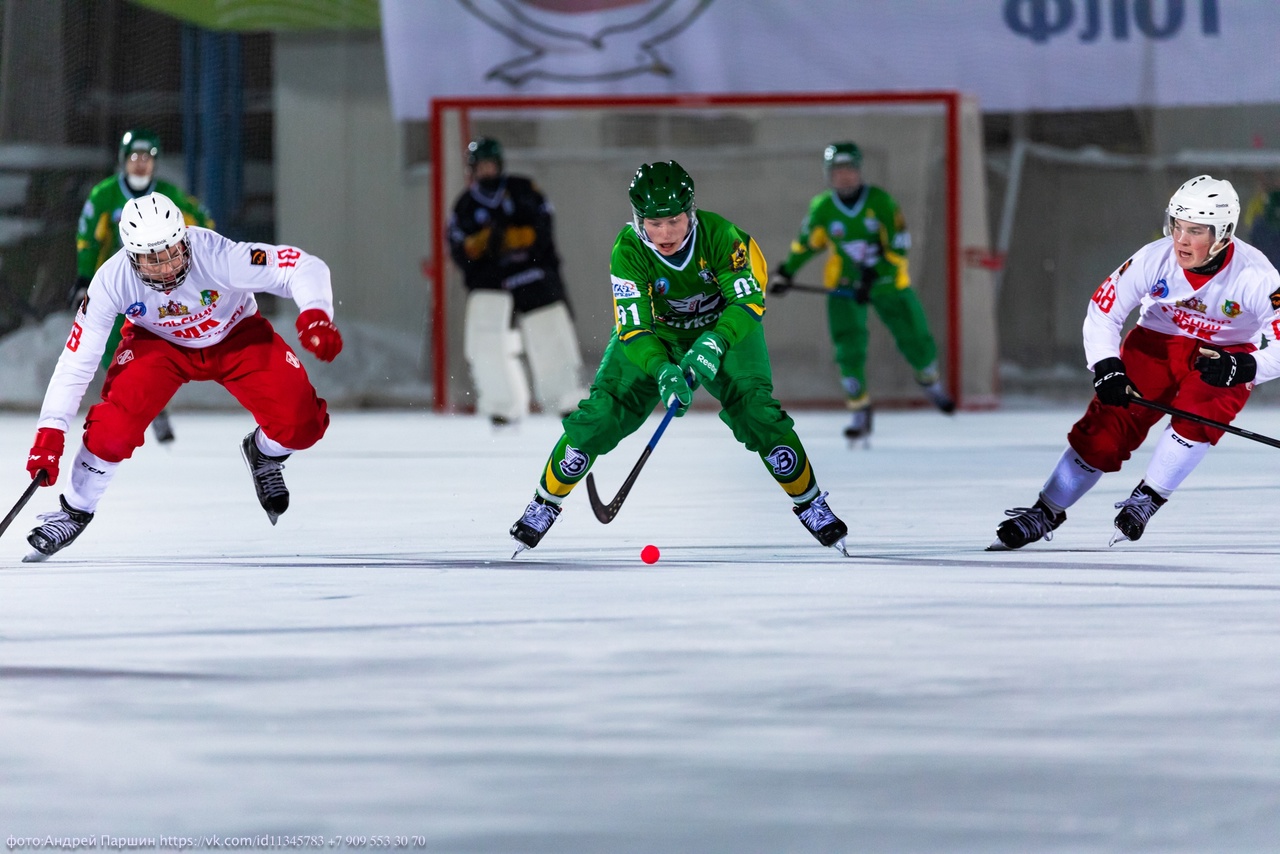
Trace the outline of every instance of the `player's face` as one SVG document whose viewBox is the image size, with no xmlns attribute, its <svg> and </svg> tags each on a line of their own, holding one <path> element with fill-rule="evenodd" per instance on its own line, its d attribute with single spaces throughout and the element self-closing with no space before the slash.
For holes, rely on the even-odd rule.
<svg viewBox="0 0 1280 854">
<path fill-rule="evenodd" d="M 188 264 L 189 258 L 185 242 L 160 251 L 136 256 L 136 268 L 139 275 L 149 286 L 167 293 L 177 287 L 180 274 L 184 271 Z"/>
<path fill-rule="evenodd" d="M 686 211 L 671 217 L 646 218 L 641 221 L 646 235 L 662 256 L 669 256 L 674 254 L 681 248 L 690 228 L 690 217 Z"/>
<path fill-rule="evenodd" d="M 1187 270 L 1199 267 L 1208 262 L 1211 247 L 1215 241 L 1213 227 L 1180 219 L 1174 219 L 1170 226 L 1170 234 L 1173 240 L 1175 258 L 1180 267 Z"/>
<path fill-rule="evenodd" d="M 129 175 L 135 176 L 149 181 L 154 171 L 155 165 L 154 159 L 149 152 L 140 151 L 130 153 L 125 165 L 126 171 Z"/>
<path fill-rule="evenodd" d="M 474 180 L 479 181 L 494 179 L 498 178 L 501 173 L 500 167 L 497 161 L 489 160 L 480 160 L 472 167 L 472 173 Z"/>
<path fill-rule="evenodd" d="M 846 165 L 839 165 L 831 168 L 830 173 L 831 186 L 837 193 L 846 194 L 855 190 L 861 185 L 860 169 Z"/>
</svg>

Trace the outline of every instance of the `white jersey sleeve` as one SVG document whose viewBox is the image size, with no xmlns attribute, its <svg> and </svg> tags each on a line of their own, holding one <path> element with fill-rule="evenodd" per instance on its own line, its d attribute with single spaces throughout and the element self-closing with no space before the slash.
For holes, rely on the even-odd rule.
<svg viewBox="0 0 1280 854">
<path fill-rule="evenodd" d="M 1143 248 L 1109 275 L 1094 292 L 1087 309 L 1083 329 L 1083 339 L 1087 367 L 1092 370 L 1100 360 L 1119 356 L 1123 326 L 1128 316 L 1141 302 L 1145 294 L 1143 265 L 1148 261 L 1148 252 L 1155 243 Z"/>
<path fill-rule="evenodd" d="M 179 287 L 165 294 L 143 284 L 130 264 L 125 250 L 120 250 L 98 269 L 89 287 L 89 297 L 79 313 L 47 389 L 38 426 L 67 430 L 93 377 L 116 317 L 121 314 L 132 324 L 176 346 L 198 350 L 218 344 L 243 319 L 258 312 L 254 293 L 267 293 L 294 300 L 300 311 L 317 307 L 333 318 L 333 299 L 329 267 L 320 259 L 293 246 L 235 242 L 207 229 L 191 226 L 186 229 L 191 246 L 191 262 L 185 281 Z"/>
</svg>

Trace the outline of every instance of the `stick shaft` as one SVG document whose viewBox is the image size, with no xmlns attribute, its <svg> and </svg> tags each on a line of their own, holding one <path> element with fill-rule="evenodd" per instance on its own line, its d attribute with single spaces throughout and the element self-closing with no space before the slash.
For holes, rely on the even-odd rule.
<svg viewBox="0 0 1280 854">
<path fill-rule="evenodd" d="M 1280 440 L 1210 419 L 1147 399 L 1134 396 L 1133 402 L 1151 409 L 1198 423 L 1273 447 L 1280 448 Z"/>
<path fill-rule="evenodd" d="M 588 496 L 594 514 L 601 523 L 607 524 L 615 518 L 640 472 L 680 405 L 679 400 L 673 400 L 657 429 L 613 500 L 605 504 L 600 498 L 596 488 L 593 474 L 589 473 L 587 477 Z"/>
<path fill-rule="evenodd" d="M 48 477 L 47 472 L 42 469 L 38 471 L 36 476 L 23 493 L 16 504 L 0 523 L 0 536 L 4 533 L 12 522 L 26 505 L 38 489 L 46 483 Z"/>
</svg>

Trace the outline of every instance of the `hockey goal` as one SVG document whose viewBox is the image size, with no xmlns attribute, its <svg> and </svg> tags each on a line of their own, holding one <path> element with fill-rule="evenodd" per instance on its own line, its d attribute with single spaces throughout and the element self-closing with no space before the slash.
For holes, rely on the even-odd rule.
<svg viewBox="0 0 1280 854">
<path fill-rule="evenodd" d="M 855 140 L 864 152 L 863 180 L 884 187 L 899 201 L 912 236 L 909 270 L 938 344 L 942 379 L 963 407 L 987 406 L 995 400 L 996 344 L 993 261 L 988 238 L 979 115 L 975 105 L 955 92 L 916 92 L 582 98 L 577 97 L 439 99 L 431 107 L 432 320 L 427 343 L 437 411 L 466 410 L 472 397 L 460 340 L 465 289 L 449 256 L 445 233 L 453 201 L 466 187 L 465 145 L 482 133 L 503 142 L 507 171 L 531 176 L 551 200 L 566 284 L 588 372 L 593 371 L 612 331 L 613 312 L 608 274 L 609 253 L 616 235 L 631 215 L 625 190 L 640 163 L 675 159 L 694 176 L 698 206 L 727 216 L 755 238 L 773 269 L 785 256 L 812 197 L 823 188 L 822 151 L 831 141 Z M 840 406 L 844 400 L 827 330 L 824 296 L 796 292 L 769 301 L 765 322 L 778 399 L 788 406 Z M 872 319 L 867 379 L 878 406 L 922 404 L 909 367 L 879 319 Z M 824 258 L 813 258 L 796 281 L 821 283 Z"/>
</svg>

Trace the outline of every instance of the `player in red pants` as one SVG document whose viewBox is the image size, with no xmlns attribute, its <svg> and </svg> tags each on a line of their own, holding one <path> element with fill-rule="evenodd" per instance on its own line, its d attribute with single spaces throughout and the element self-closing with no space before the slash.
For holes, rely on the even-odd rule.
<svg viewBox="0 0 1280 854">
<path fill-rule="evenodd" d="M 1009 509 L 989 550 L 1016 549 L 1051 536 L 1066 519 L 1066 510 L 1096 484 L 1104 472 L 1117 472 L 1162 417 L 1162 412 L 1132 403 L 1134 394 L 1221 423 L 1230 423 L 1246 403 L 1254 383 L 1280 377 L 1280 346 L 1254 352 L 1260 335 L 1280 337 L 1280 275 L 1262 253 L 1234 236 L 1241 205 L 1231 183 L 1202 175 L 1185 182 L 1173 195 L 1166 209 L 1165 237 L 1141 248 L 1096 288 L 1084 323 L 1084 347 L 1089 366 L 1095 371 L 1095 398 L 1068 434 L 1068 444 L 1033 506 Z M 1145 475 L 1127 499 L 1119 500 L 1110 544 L 1141 537 L 1149 520 L 1194 469 L 1224 431 L 1175 416 L 1159 437 Z M 1120 342 L 1125 318 L 1141 304 L 1137 326 Z"/>
<path fill-rule="evenodd" d="M 253 416 L 258 426 L 240 444 L 259 500 L 273 524 L 288 507 L 289 494 L 281 474 L 283 461 L 293 452 L 311 447 L 324 435 L 329 421 L 325 401 L 318 398 L 298 357 L 260 314 L 253 294 L 261 292 L 294 299 L 301 310 L 296 323 L 302 346 L 324 362 L 332 361 L 342 349 L 342 338 L 332 321 L 333 301 L 329 270 L 323 261 L 294 247 L 234 242 L 208 229 L 186 226 L 180 210 L 165 195 L 151 194 L 126 202 L 119 226 L 123 247 L 95 272 L 46 392 L 27 468 L 33 478 L 44 472 L 47 486 L 57 482 L 66 433 L 95 372 L 117 314 L 128 317 L 121 345 L 106 375 L 101 401 L 89 410 L 81 446 L 74 459 L 58 510 L 39 516 L 41 523 L 27 537 L 34 550 L 25 561 L 43 561 L 72 542 L 88 525 L 119 464 L 144 442 L 145 429 L 185 382 L 210 380 L 222 384 Z"/>
</svg>

